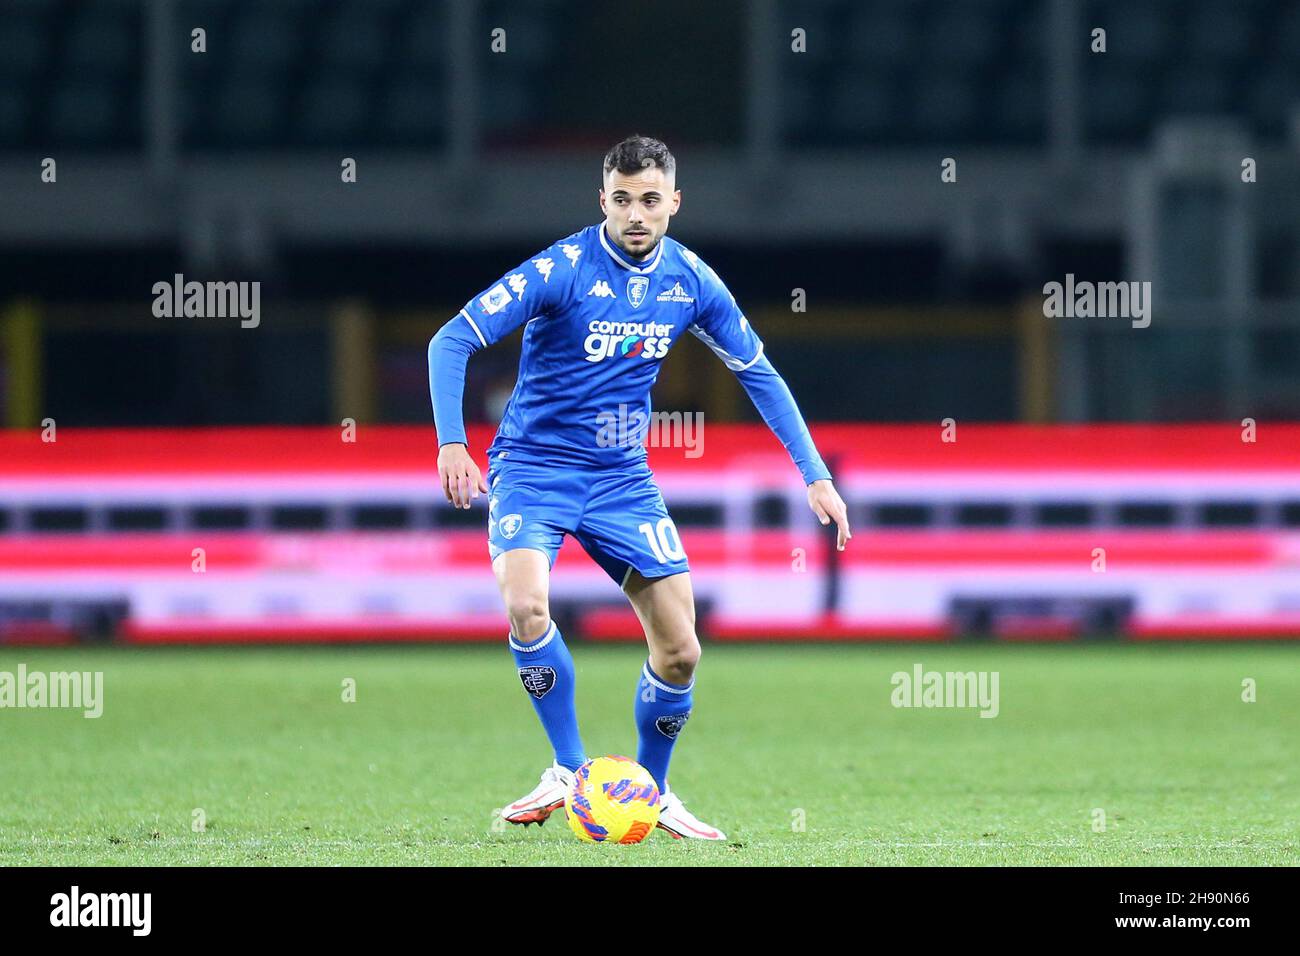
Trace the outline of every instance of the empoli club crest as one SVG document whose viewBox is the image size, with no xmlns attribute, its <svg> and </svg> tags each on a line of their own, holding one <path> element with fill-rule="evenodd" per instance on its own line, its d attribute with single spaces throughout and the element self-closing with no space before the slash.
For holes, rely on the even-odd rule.
<svg viewBox="0 0 1300 956">
<path fill-rule="evenodd" d="M 644 300 L 647 292 L 649 281 L 648 277 L 640 275 L 629 276 L 626 292 L 628 300 L 634 308 L 639 307 Z"/>
</svg>

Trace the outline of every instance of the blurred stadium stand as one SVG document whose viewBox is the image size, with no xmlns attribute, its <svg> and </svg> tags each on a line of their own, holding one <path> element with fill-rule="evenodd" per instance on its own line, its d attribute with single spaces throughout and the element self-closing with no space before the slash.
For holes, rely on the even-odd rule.
<svg viewBox="0 0 1300 956">
<path fill-rule="evenodd" d="M 595 219 L 596 162 L 605 146 L 634 128 L 662 136 L 678 151 L 686 202 L 673 231 L 718 269 L 773 345 L 773 356 L 813 420 L 1163 420 L 1300 415 L 1300 393 L 1289 384 L 1300 361 L 1300 195 L 1300 59 L 1300 8 L 1281 0 L 872 0 L 764 0 L 657 4 L 666 33 L 628 37 L 598 3 L 545 0 L 97 0 L 6 0 L 0 40 L 0 369 L 4 422 L 33 426 L 41 413 L 84 424 L 318 423 L 347 407 L 383 421 L 427 421 L 421 343 L 474 292 L 542 244 Z M 147 289 L 173 274 L 262 281 L 269 321 L 257 335 L 149 317 Z M 1126 335 L 1124 323 L 1042 318 L 1042 285 L 1071 273 L 1080 279 L 1151 279 L 1158 309 L 1151 329 Z M 657 400 L 702 408 L 716 420 L 753 418 L 737 387 L 693 356 L 672 358 Z M 508 344 L 477 360 L 471 415 L 490 421 L 515 364 Z M 157 355 L 144 376 L 112 376 L 96 360 L 118 348 Z M 1259 182 L 1242 187 L 1239 162 L 1248 154 L 1259 163 Z M 358 159 L 358 183 L 338 181 L 343 156 Z M 39 181 L 40 161 L 59 161 L 58 186 Z M 939 162 L 958 158 L 958 183 L 940 183 Z M 1088 52 L 1093 27 L 1107 29 L 1107 53 Z M 207 53 L 190 53 L 191 29 L 206 29 Z M 793 289 L 806 290 L 808 313 L 790 312 Z M 505 30 L 506 53 L 491 52 L 494 29 Z M 793 30 L 805 30 L 807 52 L 793 53 Z"/>
<path fill-rule="evenodd" d="M 788 0 L 700 5 L 671 0 L 659 5 L 673 32 L 644 51 L 659 90 L 683 73 L 696 88 L 703 70 L 730 90 L 710 84 L 708 108 L 696 101 L 693 112 L 714 122 L 682 119 L 685 136 L 738 145 L 741 131 L 718 112 L 719 92 L 742 108 L 743 57 L 735 51 L 747 15 L 764 16 L 778 27 L 758 49 L 785 53 L 790 23 L 807 31 L 807 53 L 782 64 L 781 137 L 793 146 L 1047 145 L 1052 105 L 1042 94 L 1052 81 L 1050 29 L 1056 16 L 1109 31 L 1108 55 L 1079 58 L 1081 81 L 1088 91 L 1080 136 L 1088 143 L 1139 145 L 1170 115 L 1233 114 L 1262 142 L 1284 141 L 1300 82 L 1300 9 L 1285 0 L 1088 0 L 1060 5 L 1047 0 Z M 603 59 L 599 4 L 553 0 L 480 0 L 455 5 L 439 0 L 177 0 L 168 35 L 186 49 L 193 25 L 204 26 L 211 40 L 207 54 L 179 59 L 182 141 L 185 149 L 306 148 L 321 146 L 437 147 L 448 135 L 445 101 L 449 68 L 495 69 L 485 43 L 451 44 L 458 14 L 476 39 L 501 26 L 511 40 L 481 98 L 481 122 L 489 138 L 518 143 L 603 140 L 623 130 L 594 122 L 580 83 L 616 66 Z M 150 0 L 6 0 L 0 59 L 7 82 L 0 112 L 0 139 L 8 150 L 67 143 L 100 150 L 144 145 L 145 49 L 142 31 Z M 714 52 L 706 64 L 691 53 L 693 45 Z"/>
</svg>

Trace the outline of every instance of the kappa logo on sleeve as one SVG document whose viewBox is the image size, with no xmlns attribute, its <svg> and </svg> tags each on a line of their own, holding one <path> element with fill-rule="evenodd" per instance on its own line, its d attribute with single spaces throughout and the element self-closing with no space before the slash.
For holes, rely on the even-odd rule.
<svg viewBox="0 0 1300 956">
<path fill-rule="evenodd" d="M 539 274 L 543 277 L 544 283 L 549 283 L 549 278 L 554 266 L 554 260 L 548 257 L 541 257 L 532 261 Z"/>
</svg>

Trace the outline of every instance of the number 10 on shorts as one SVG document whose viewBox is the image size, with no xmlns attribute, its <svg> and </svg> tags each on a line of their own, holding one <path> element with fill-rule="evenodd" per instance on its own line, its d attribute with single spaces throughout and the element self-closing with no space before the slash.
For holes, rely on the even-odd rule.
<svg viewBox="0 0 1300 956">
<path fill-rule="evenodd" d="M 670 517 L 663 517 L 653 526 L 648 522 L 640 524 L 637 530 L 644 534 L 658 563 L 663 564 L 669 561 L 680 561 L 685 557 L 680 538 Z"/>
</svg>

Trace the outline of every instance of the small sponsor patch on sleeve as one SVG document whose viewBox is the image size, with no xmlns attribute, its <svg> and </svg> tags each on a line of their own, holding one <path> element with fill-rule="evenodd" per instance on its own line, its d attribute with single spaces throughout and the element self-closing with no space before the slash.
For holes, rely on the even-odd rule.
<svg viewBox="0 0 1300 956">
<path fill-rule="evenodd" d="M 480 297 L 479 302 L 486 313 L 491 314 L 498 312 L 514 299 L 503 283 L 499 283 Z"/>
</svg>

